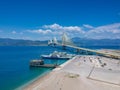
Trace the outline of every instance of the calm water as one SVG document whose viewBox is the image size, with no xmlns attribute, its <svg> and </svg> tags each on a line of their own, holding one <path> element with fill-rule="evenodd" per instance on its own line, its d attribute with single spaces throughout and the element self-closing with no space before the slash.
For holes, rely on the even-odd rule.
<svg viewBox="0 0 120 90">
<path fill-rule="evenodd" d="M 44 54 L 48 54 L 56 50 L 57 51 L 61 51 L 63 50 L 59 47 L 60 48 L 56 48 L 45 46 L 0 46 L 0 90 L 13 90 L 18 87 L 26 83 L 27 82 L 28 82 L 36 77 L 52 70 L 51 68 L 40 68 L 34 69 L 36 68 L 30 68 L 29 65 L 30 60 L 35 59 L 39 59 L 40 57 L 40 55 Z M 45 60 L 45 63 L 56 63 L 56 62 L 60 64 L 64 63 L 67 60 Z M 119 49 L 119 47 L 109 47 L 108 49 L 114 48 L 115 49 Z M 69 50 L 66 52 L 70 53 L 74 53 L 72 51 L 74 50 Z M 95 49 L 104 48 L 102 47 L 98 47 L 100 48 L 96 47 L 96 48 L 94 46 L 94 50 Z M 91 48 L 90 46 L 89 48 Z"/>
<path fill-rule="evenodd" d="M 19 47 L 17 46 L 1 46 L 0 49 L 0 90 L 12 90 L 19 86 L 20 86 L 33 79 L 39 75 L 40 75 L 51 70 L 51 68 L 39 68 L 35 69 L 33 68 L 29 68 L 29 64 L 30 60 L 35 59 L 39 59 L 40 57 L 40 55 L 44 54 L 48 54 L 54 51 L 55 50 L 60 51 L 62 50 L 58 48 L 54 48 L 50 47 L 52 48 L 45 46 L 39 46 L 41 47 L 33 46 L 34 47 L 30 46 Z M 60 61 L 54 60 L 45 60 L 45 63 L 62 63 L 66 61 L 64 60 L 58 60 Z"/>
</svg>

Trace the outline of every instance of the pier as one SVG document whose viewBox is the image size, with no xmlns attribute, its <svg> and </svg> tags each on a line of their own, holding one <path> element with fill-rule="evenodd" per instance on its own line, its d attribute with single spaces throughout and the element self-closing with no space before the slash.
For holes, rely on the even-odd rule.
<svg viewBox="0 0 120 90">
<path fill-rule="evenodd" d="M 58 66 L 59 65 L 51 64 L 45 64 L 43 65 L 32 65 L 29 67 L 41 67 L 50 68 L 54 68 Z"/>
<path fill-rule="evenodd" d="M 30 63 L 30 67 L 41 67 L 50 68 L 54 68 L 58 66 L 57 64 L 44 64 L 44 61 L 42 60 L 32 60 Z"/>
</svg>

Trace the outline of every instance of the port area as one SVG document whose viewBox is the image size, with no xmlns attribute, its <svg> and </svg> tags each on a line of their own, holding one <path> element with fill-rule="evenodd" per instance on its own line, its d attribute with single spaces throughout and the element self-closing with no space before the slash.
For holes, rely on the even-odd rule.
<svg viewBox="0 0 120 90">
<path fill-rule="evenodd" d="M 43 77 L 38 79 L 34 82 L 24 88 L 23 90 L 120 90 L 120 76 L 119 78 L 120 72 L 120 60 L 116 59 L 99 56 L 91 55 L 81 55 L 83 56 L 78 55 L 74 57 L 58 67 L 54 69 L 52 69 L 54 70 Z"/>
</svg>

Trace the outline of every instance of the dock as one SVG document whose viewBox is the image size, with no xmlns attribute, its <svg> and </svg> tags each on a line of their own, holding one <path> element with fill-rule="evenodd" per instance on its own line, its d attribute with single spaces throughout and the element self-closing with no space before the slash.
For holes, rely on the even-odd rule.
<svg viewBox="0 0 120 90">
<path fill-rule="evenodd" d="M 42 60 L 31 60 L 30 63 L 30 67 L 43 67 L 50 68 L 54 68 L 58 66 L 57 64 L 44 64 L 44 61 Z"/>
<path fill-rule="evenodd" d="M 58 66 L 59 65 L 51 64 L 44 64 L 42 65 L 30 65 L 30 67 L 41 67 L 50 68 L 54 68 Z"/>
</svg>

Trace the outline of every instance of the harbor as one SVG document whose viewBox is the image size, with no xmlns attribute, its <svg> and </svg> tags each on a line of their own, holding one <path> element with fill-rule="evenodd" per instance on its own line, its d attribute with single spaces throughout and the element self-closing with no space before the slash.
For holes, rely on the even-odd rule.
<svg viewBox="0 0 120 90">
<path fill-rule="evenodd" d="M 23 88 L 23 90 L 97 90 L 119 90 L 120 88 L 120 76 L 119 78 L 120 72 L 120 65 L 119 54 L 115 54 L 119 52 L 120 52 L 120 51 L 110 50 L 97 50 L 99 51 L 83 48 L 79 47 L 70 45 L 71 44 L 66 43 L 64 36 L 61 44 L 64 50 L 67 47 L 73 48 L 79 50 L 77 51 L 81 50 L 98 53 L 95 55 L 76 55 L 70 58 L 69 60 L 58 67 L 57 67 L 43 77 L 38 79 L 32 83 Z M 55 46 L 58 45 L 61 45 L 56 43 L 51 45 Z M 54 53 L 53 56 L 58 58 L 55 51 L 55 55 Z M 51 58 L 53 58 L 49 55 L 46 56 Z M 43 57 L 47 57 L 45 56 L 43 55 Z M 88 86 L 90 87 L 85 87 Z"/>
<path fill-rule="evenodd" d="M 0 90 L 120 90 L 120 0 L 0 0 L 0 62 Z"/>
<path fill-rule="evenodd" d="M 120 61 L 115 59 L 99 56 L 89 55 L 78 55 L 76 56 L 65 63 L 54 69 L 49 73 L 42 78 L 39 79 L 35 81 L 29 85 L 24 88 L 24 90 L 97 90 L 119 90 L 120 88 L 120 76 L 119 78 L 120 72 Z M 90 87 L 85 87 L 88 86 Z"/>
<path fill-rule="evenodd" d="M 37 59 L 35 60 L 31 60 L 29 66 L 32 67 L 43 67 L 50 68 L 54 68 L 60 65 L 58 64 L 60 63 L 51 64 L 53 63 L 49 64 L 45 64 L 43 59 L 46 59 L 57 60 L 55 61 L 60 60 L 68 60 L 74 57 L 76 55 L 74 54 L 68 54 L 65 52 L 60 52 L 54 51 L 54 52 L 48 55 L 42 55 L 40 56 L 41 60 Z"/>
</svg>

